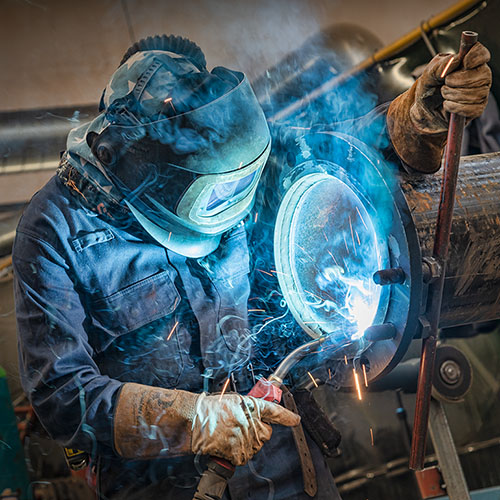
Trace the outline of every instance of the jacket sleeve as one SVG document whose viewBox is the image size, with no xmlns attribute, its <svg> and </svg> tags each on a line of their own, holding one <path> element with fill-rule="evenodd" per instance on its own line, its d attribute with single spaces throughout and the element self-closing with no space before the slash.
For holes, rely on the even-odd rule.
<svg viewBox="0 0 500 500">
<path fill-rule="evenodd" d="M 113 454 L 113 409 L 122 383 L 101 374 L 92 357 L 93 352 L 84 327 L 85 312 L 65 259 L 51 246 L 33 235 L 18 231 L 13 249 L 13 260 L 15 279 L 15 295 L 21 381 L 24 389 L 38 417 L 50 436 L 65 446 L 85 450 L 93 456 Z"/>
</svg>

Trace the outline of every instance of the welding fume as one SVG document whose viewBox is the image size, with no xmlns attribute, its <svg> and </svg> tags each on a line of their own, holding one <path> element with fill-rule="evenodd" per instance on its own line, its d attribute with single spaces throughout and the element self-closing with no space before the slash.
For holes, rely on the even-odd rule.
<svg viewBox="0 0 500 500">
<path fill-rule="evenodd" d="M 209 68 L 202 50 L 192 41 L 170 34 L 142 39 L 127 50 L 102 94 L 97 118 L 70 131 L 56 175 L 33 198 L 18 225 L 13 254 L 22 385 L 43 427 L 63 447 L 84 451 L 90 463 L 89 474 L 96 474 L 97 497 L 105 499 L 165 498 L 180 499 L 335 499 L 340 497 L 323 453 L 331 453 L 336 430 L 304 394 L 304 387 L 320 372 L 342 384 L 345 377 L 373 377 L 387 368 L 393 353 L 379 366 L 362 354 L 375 338 L 395 337 L 393 329 L 373 330 L 388 299 L 386 289 L 373 282 L 373 273 L 390 267 L 388 250 L 382 240 L 392 204 L 385 193 L 393 181 L 391 171 L 363 174 L 365 162 L 378 163 L 354 139 L 367 134 L 382 156 L 391 157 L 410 177 L 438 171 L 445 144 L 450 111 L 472 119 L 484 112 L 491 83 L 488 49 L 477 42 L 462 62 L 449 53 L 435 56 L 411 88 L 392 101 L 351 122 L 351 140 L 332 123 L 323 125 L 321 139 L 334 154 L 344 154 L 360 169 L 356 180 L 334 161 L 312 162 L 313 140 L 294 130 L 298 161 L 287 163 L 272 162 L 276 123 L 270 125 L 244 73 L 223 67 Z M 268 218 L 270 194 L 279 192 L 278 181 L 287 188 L 272 222 Z M 362 184 L 374 187 L 373 200 L 366 200 Z M 318 415 L 314 429 L 306 416 Z"/>
</svg>

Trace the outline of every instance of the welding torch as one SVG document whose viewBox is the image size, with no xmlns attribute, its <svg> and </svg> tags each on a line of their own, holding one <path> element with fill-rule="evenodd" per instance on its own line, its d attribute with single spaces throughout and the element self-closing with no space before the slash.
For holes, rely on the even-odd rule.
<svg viewBox="0 0 500 500">
<path fill-rule="evenodd" d="M 277 404 L 280 403 L 283 391 L 280 387 L 291 368 L 306 356 L 317 351 L 322 344 L 327 340 L 328 336 L 322 336 L 300 346 L 294 350 L 283 359 L 275 371 L 267 378 L 261 377 L 247 395 L 257 398 L 260 398 Z M 227 460 L 217 457 L 211 456 L 207 468 L 201 478 L 193 500 L 218 500 L 222 498 L 228 481 L 233 475 L 235 471 L 235 466 Z"/>
<path fill-rule="evenodd" d="M 450 117 L 444 163 L 444 169 L 433 250 L 433 258 L 440 267 L 439 277 L 430 285 L 428 295 L 428 318 L 430 326 L 428 336 L 423 338 L 421 360 L 418 381 L 412 443 L 409 465 L 411 469 L 422 470 L 424 463 L 431 395 L 442 299 L 451 231 L 454 204 L 463 134 L 466 118 L 455 113 L 451 113 Z M 477 41 L 478 34 L 471 31 L 462 31 L 458 58 L 460 62 Z M 444 70 L 441 78 L 445 77 L 449 64 Z"/>
</svg>

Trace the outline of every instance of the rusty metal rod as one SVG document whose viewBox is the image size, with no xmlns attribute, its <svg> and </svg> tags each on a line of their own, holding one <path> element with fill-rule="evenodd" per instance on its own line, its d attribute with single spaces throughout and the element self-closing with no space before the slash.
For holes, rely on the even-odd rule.
<svg viewBox="0 0 500 500">
<path fill-rule="evenodd" d="M 428 301 L 428 318 L 430 325 L 429 335 L 423 341 L 417 390 L 412 442 L 409 465 L 410 469 L 417 470 L 423 469 L 428 428 L 429 414 L 440 314 L 452 222 L 454 203 L 465 118 L 453 112 L 450 117 L 445 156 L 443 177 L 434 244 L 433 253 L 434 258 L 441 264 L 441 273 L 438 279 L 429 286 Z M 461 37 L 460 49 L 458 57 L 461 62 L 464 56 L 476 42 L 478 37 L 477 33 L 469 31 L 463 31 Z"/>
</svg>

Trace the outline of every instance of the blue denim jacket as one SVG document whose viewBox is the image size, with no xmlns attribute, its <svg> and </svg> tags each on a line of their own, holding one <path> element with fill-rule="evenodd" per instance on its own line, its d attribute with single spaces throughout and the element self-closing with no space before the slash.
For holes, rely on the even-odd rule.
<svg viewBox="0 0 500 500">
<path fill-rule="evenodd" d="M 56 176 L 32 199 L 19 224 L 13 252 L 21 376 L 23 385 L 42 423 L 50 435 L 66 446 L 85 450 L 101 459 L 101 489 L 108 496 L 118 489 L 123 492 L 158 481 L 163 476 L 167 477 L 175 498 L 191 498 L 189 486 L 177 484 L 186 472 L 191 479 L 196 473 L 193 458 L 127 462 L 116 457 L 113 447 L 113 412 L 120 389 L 125 382 L 135 382 L 159 387 L 184 389 L 196 392 L 217 389 L 231 371 L 239 375 L 240 391 L 248 390 L 252 384 L 247 368 L 252 351 L 248 335 L 247 314 L 249 260 L 245 229 L 242 223 L 226 236 L 217 250 L 204 259 L 187 259 L 160 246 L 133 223 L 100 215 L 82 204 L 84 193 L 76 195 Z M 303 498 L 302 475 L 289 429 L 276 428 L 273 437 L 253 463 L 239 469 L 229 488 L 233 498 L 266 498 L 271 487 L 278 498 Z M 333 481 L 317 448 L 311 443 L 319 477 L 319 491 L 329 495 L 316 498 L 335 498 Z M 247 490 L 253 490 L 255 496 L 247 497 Z"/>
</svg>

